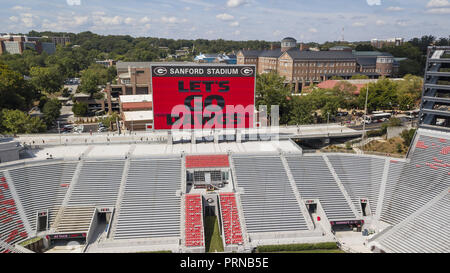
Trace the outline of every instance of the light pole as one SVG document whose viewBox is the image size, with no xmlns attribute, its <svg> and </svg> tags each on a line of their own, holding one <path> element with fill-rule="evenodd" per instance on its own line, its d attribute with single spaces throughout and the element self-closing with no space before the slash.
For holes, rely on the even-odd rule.
<svg viewBox="0 0 450 273">
<path fill-rule="evenodd" d="M 60 121 L 57 121 L 58 131 L 60 143 L 61 146 L 61 138 L 60 125 Z"/>
<path fill-rule="evenodd" d="M 367 84 L 366 96 L 365 101 L 365 107 L 363 119 L 363 131 L 362 142 L 364 146 L 364 139 L 366 134 L 365 130 L 367 111 L 368 96 L 369 88 L 369 84 Z M 362 149 L 364 150 L 364 148 L 362 145 Z"/>
<path fill-rule="evenodd" d="M 330 114 L 331 113 L 327 112 L 327 133 L 329 136 L 329 118 Z"/>
</svg>

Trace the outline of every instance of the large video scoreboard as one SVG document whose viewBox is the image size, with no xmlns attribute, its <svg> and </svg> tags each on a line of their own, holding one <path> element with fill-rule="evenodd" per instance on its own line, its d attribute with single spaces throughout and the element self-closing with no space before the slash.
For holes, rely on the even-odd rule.
<svg viewBox="0 0 450 273">
<path fill-rule="evenodd" d="M 249 65 L 242 66 L 238 65 L 180 65 L 153 65 L 151 68 L 153 101 L 154 127 L 157 130 L 186 129 L 208 129 L 231 128 L 254 128 L 255 81 L 256 71 L 255 66 Z"/>
</svg>

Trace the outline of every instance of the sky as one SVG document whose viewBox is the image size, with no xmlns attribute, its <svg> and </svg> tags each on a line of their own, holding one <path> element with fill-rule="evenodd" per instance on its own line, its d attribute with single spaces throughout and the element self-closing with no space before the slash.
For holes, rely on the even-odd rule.
<svg viewBox="0 0 450 273">
<path fill-rule="evenodd" d="M 135 37 L 155 37 L 179 39 L 199 39 L 256 40 L 277 41 L 288 36 L 296 38 L 300 42 L 320 42 L 342 40 L 342 36 L 347 41 L 367 41 L 373 38 L 380 39 L 398 37 L 408 39 L 430 34 L 439 37 L 448 37 L 450 33 L 450 0 L 268 0 L 103 0 L 0 0 L 0 33 L 26 33 L 31 30 L 42 31 L 72 32 L 76 33 L 87 31 L 105 35 L 110 34 L 131 35 Z"/>
</svg>

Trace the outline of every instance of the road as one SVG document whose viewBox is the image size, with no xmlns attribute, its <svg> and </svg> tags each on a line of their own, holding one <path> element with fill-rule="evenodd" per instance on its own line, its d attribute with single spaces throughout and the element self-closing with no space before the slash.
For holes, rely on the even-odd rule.
<svg viewBox="0 0 450 273">
<path fill-rule="evenodd" d="M 373 130 L 380 129 L 382 125 L 383 124 L 389 122 L 387 121 L 383 122 L 377 123 L 367 124 L 366 125 L 366 130 Z M 405 117 L 397 117 L 402 121 L 402 125 L 405 125 L 418 122 L 418 118 L 411 120 Z M 350 128 L 356 130 L 363 130 L 363 125 L 361 124 L 362 125 L 347 126 Z"/>
</svg>

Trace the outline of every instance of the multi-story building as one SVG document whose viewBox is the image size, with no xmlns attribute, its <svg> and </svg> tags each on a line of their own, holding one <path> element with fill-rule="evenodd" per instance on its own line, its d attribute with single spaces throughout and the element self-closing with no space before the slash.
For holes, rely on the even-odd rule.
<svg viewBox="0 0 450 273">
<path fill-rule="evenodd" d="M 376 48 L 381 48 L 384 46 L 399 46 L 403 45 L 404 41 L 404 39 L 402 38 L 392 38 L 388 39 L 372 39 L 371 41 L 371 45 Z"/>
<path fill-rule="evenodd" d="M 96 63 L 104 66 L 107 68 L 112 66 L 116 64 L 117 63 L 113 60 L 111 59 L 108 59 L 104 60 L 97 60 Z"/>
<path fill-rule="evenodd" d="M 132 131 L 139 130 L 153 129 L 153 112 L 152 95 L 121 95 L 119 98 L 121 113 L 123 124 L 125 128 Z"/>
<path fill-rule="evenodd" d="M 297 47 L 297 43 L 294 38 L 288 37 L 281 41 L 281 48 L 266 50 L 242 50 L 237 53 L 237 64 L 252 64 L 256 65 L 258 74 L 274 72 L 286 78 L 285 83 L 292 85 L 296 93 L 305 86 L 320 82 L 329 79 L 334 76 L 338 76 L 343 78 L 348 79 L 357 74 L 367 75 L 369 78 L 390 77 L 395 77 L 398 72 L 398 64 L 392 55 L 388 53 L 376 52 L 361 52 L 353 51 L 343 47 L 338 47 L 332 48 L 328 51 L 313 51 L 309 50 L 304 46 Z"/>
<path fill-rule="evenodd" d="M 70 38 L 68 37 L 62 36 L 64 37 L 50 37 L 53 43 L 57 45 L 61 45 L 65 46 L 67 44 L 71 42 Z"/>
<path fill-rule="evenodd" d="M 427 54 L 427 59 L 421 105 L 419 119 L 420 127 L 430 129 L 436 129 L 448 132 L 450 132 L 450 46 L 442 47 L 429 46 Z"/>
<path fill-rule="evenodd" d="M 106 107 L 108 112 L 117 111 L 120 109 L 119 102 L 119 95 L 146 95 L 151 94 L 151 83 L 150 66 L 154 63 L 150 62 L 122 62 L 120 61 L 116 63 L 117 75 L 117 83 L 113 84 L 107 84 L 105 89 L 106 95 Z"/>
<path fill-rule="evenodd" d="M 53 54 L 56 50 L 55 43 L 41 42 L 41 37 L 30 37 L 23 35 L 2 35 L 0 38 L 0 55 L 6 52 L 10 54 L 22 54 L 25 49 L 29 49 L 37 51 L 39 54 L 45 52 L 48 54 Z"/>
</svg>

